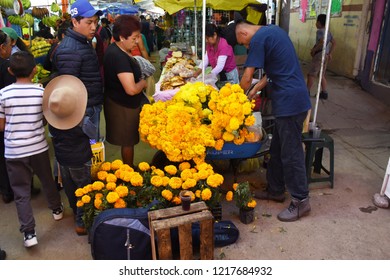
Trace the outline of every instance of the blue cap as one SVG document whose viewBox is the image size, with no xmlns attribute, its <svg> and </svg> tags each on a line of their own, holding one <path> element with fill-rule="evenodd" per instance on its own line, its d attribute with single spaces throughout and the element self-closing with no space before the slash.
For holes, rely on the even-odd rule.
<svg viewBox="0 0 390 280">
<path fill-rule="evenodd" d="M 74 18 L 78 16 L 84 17 L 87 18 L 93 17 L 95 15 L 101 16 L 103 13 L 101 10 L 97 10 L 86 0 L 78 0 L 72 4 L 70 9 L 71 17 Z"/>
</svg>

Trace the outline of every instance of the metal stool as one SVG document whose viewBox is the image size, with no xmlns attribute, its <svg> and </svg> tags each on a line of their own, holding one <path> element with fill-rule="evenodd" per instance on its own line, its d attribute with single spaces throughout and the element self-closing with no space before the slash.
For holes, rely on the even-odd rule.
<svg viewBox="0 0 390 280">
<path fill-rule="evenodd" d="M 322 131 L 319 138 L 313 138 L 312 133 L 303 133 L 302 135 L 303 139 L 302 140 L 305 145 L 306 155 L 305 159 L 307 182 L 309 184 L 313 182 L 324 182 L 329 181 L 331 185 L 331 188 L 333 188 L 334 180 L 334 141 L 330 136 L 323 132 Z M 322 163 L 323 153 L 323 148 L 327 148 L 329 151 L 329 169 L 325 168 Z M 320 174 L 322 169 L 328 176 L 316 178 L 312 178 L 312 166 L 313 168 L 313 172 Z"/>
</svg>

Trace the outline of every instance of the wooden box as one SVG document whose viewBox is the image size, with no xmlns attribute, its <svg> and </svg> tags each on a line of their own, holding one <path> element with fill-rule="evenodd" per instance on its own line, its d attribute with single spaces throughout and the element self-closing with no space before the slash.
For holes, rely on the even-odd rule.
<svg viewBox="0 0 390 280">
<path fill-rule="evenodd" d="M 200 222 L 200 259 L 205 260 L 210 260 L 214 258 L 214 225 L 213 216 L 204 202 L 191 203 L 191 207 L 189 211 L 182 210 L 182 205 L 169 208 L 152 211 L 148 212 L 150 230 L 151 234 L 152 254 L 153 259 L 168 260 L 173 258 L 171 239 L 171 228 L 178 227 L 180 254 L 180 260 L 188 260 L 193 259 L 192 232 L 192 223 L 196 222 Z M 157 259 L 156 246 L 157 241 L 158 253 L 158 257 Z"/>
</svg>

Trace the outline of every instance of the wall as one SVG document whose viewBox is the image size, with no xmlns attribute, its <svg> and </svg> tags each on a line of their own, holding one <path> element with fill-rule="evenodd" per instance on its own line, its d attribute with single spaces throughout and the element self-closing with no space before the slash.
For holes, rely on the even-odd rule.
<svg viewBox="0 0 390 280">
<path fill-rule="evenodd" d="M 333 60 L 329 63 L 328 70 L 347 77 L 354 78 L 354 67 L 356 54 L 358 51 L 359 46 L 358 41 L 360 32 L 365 29 L 366 23 L 361 21 L 362 17 L 362 8 L 363 0 L 344 0 L 342 8 L 341 16 L 331 17 L 329 29 L 336 41 L 336 47 L 333 55 Z M 298 9 L 291 10 L 290 18 L 289 35 L 296 49 L 299 58 L 303 61 L 311 61 L 310 50 L 315 42 L 316 32 L 315 19 L 307 19 L 303 23 L 299 18 L 299 13 Z"/>
</svg>

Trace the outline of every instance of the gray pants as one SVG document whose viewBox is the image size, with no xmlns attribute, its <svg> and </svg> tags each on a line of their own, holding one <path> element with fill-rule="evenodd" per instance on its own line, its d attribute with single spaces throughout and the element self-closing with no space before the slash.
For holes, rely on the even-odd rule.
<svg viewBox="0 0 390 280">
<path fill-rule="evenodd" d="M 52 175 L 48 150 L 39 154 L 22 158 L 12 159 L 6 159 L 6 163 L 11 187 L 14 193 L 14 198 L 17 210 L 20 226 L 20 232 L 34 231 L 35 227 L 35 221 L 32 208 L 30 201 L 31 197 L 31 181 L 34 173 L 37 175 L 41 182 L 42 188 L 47 200 L 49 209 L 53 210 L 61 207 L 61 198 Z"/>
</svg>

